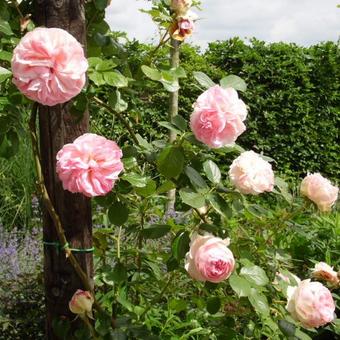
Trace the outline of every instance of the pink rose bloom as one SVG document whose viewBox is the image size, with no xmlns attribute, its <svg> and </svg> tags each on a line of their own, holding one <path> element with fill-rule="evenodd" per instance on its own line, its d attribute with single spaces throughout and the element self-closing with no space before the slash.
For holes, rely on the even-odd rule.
<svg viewBox="0 0 340 340">
<path fill-rule="evenodd" d="M 312 276 L 317 279 L 321 279 L 326 281 L 333 285 L 338 285 L 340 282 L 336 271 L 333 270 L 333 267 L 329 266 L 328 264 L 323 262 L 320 262 L 316 264 L 312 272 Z"/>
<path fill-rule="evenodd" d="M 320 210 L 324 212 L 326 211 L 330 211 L 332 207 L 336 201 L 338 197 L 338 191 L 339 191 L 338 187 L 332 185 L 330 181 L 322 176 L 319 172 L 314 174 L 310 174 L 305 177 L 302 182 L 300 188 L 301 194 L 307 197 L 317 205 Z"/>
<path fill-rule="evenodd" d="M 232 145 L 236 140 L 246 129 L 246 127 L 243 122 L 246 118 L 247 114 L 246 106 L 243 101 L 239 99 L 236 89 L 230 88 L 225 89 L 217 85 L 210 88 L 198 97 L 198 98 L 194 105 L 194 111 L 191 116 L 190 123 L 192 130 L 197 139 L 212 148 L 219 148 L 228 145 Z"/>
<path fill-rule="evenodd" d="M 186 255 L 186 259 L 185 268 L 192 278 L 199 281 L 208 281 L 216 283 L 223 281 L 229 277 L 234 269 L 235 261 L 232 253 L 228 247 L 230 242 L 229 239 L 222 240 L 222 239 L 211 235 L 201 236 L 196 234 L 191 238 L 190 250 Z"/>
<path fill-rule="evenodd" d="M 274 187 L 274 175 L 271 164 L 263 159 L 256 153 L 252 151 L 247 151 L 242 153 L 239 157 L 235 159 L 231 165 L 229 172 L 230 179 L 233 184 L 241 193 L 246 194 L 250 194 L 257 195 L 264 192 L 271 192 Z"/>
<path fill-rule="evenodd" d="M 184 40 L 192 35 L 194 28 L 194 23 L 193 19 L 189 16 L 184 16 L 186 17 L 179 17 L 170 30 L 172 38 L 179 41 L 184 41 Z"/>
<path fill-rule="evenodd" d="M 119 173 L 123 170 L 123 163 L 121 162 L 122 152 L 116 143 L 96 134 L 87 133 L 77 138 L 73 143 L 67 144 L 57 153 L 57 163 L 56 170 L 63 185 L 63 188 L 73 193 L 81 193 L 88 197 L 100 196 L 109 193 L 112 189 L 115 182 L 118 178 Z"/>
<path fill-rule="evenodd" d="M 92 317 L 92 306 L 94 302 L 94 300 L 90 292 L 78 289 L 74 295 L 69 303 L 69 308 L 72 313 L 77 314 L 81 316 L 85 316 Z"/>
<path fill-rule="evenodd" d="M 38 28 L 26 34 L 14 50 L 12 61 L 13 81 L 19 90 L 29 98 L 42 104 L 50 106 L 66 102 L 80 93 L 86 82 L 86 73 L 88 66 L 82 46 L 74 37 L 64 30 L 57 28 Z"/>
<path fill-rule="evenodd" d="M 308 279 L 303 281 L 296 287 L 288 287 L 287 296 L 288 294 L 288 300 L 286 308 L 291 315 L 296 321 L 300 321 L 305 328 L 317 328 L 333 321 L 335 317 L 335 303 L 329 290 L 319 282 L 312 282 Z"/>
<path fill-rule="evenodd" d="M 189 9 L 192 5 L 192 0 L 172 0 L 170 6 L 172 10 L 176 12 L 177 15 L 184 15 Z"/>
</svg>

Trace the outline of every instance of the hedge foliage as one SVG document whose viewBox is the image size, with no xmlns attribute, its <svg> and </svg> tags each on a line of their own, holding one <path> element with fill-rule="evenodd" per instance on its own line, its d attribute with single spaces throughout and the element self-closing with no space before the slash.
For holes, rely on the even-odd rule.
<svg viewBox="0 0 340 340">
<path fill-rule="evenodd" d="M 254 39 L 248 42 L 234 38 L 229 40 L 211 43 L 208 49 L 203 54 L 197 48 L 187 45 L 182 46 L 182 65 L 187 73 L 187 78 L 182 80 L 180 94 L 180 113 L 188 118 L 192 110 L 192 104 L 201 92 L 200 88 L 192 86 L 193 71 L 203 71 L 216 81 L 226 74 L 239 75 L 248 83 L 248 90 L 242 96 L 249 107 L 249 115 L 247 121 L 247 131 L 239 138 L 238 143 L 244 147 L 269 155 L 276 161 L 275 167 L 287 175 L 302 176 L 308 172 L 320 172 L 333 179 L 338 178 L 340 173 L 339 156 L 340 87 L 340 48 L 335 42 L 325 42 L 308 48 L 286 43 L 274 43 L 270 44 Z M 154 135 L 159 131 L 158 120 L 164 120 L 167 114 L 167 93 L 162 94 L 151 89 L 160 85 L 150 81 L 150 88 L 137 95 L 131 93 L 130 109 L 139 115 L 136 126 L 149 131 L 144 135 Z M 146 57 L 152 47 L 134 42 L 127 46 L 132 68 L 136 68 L 143 63 L 147 63 Z M 155 64 L 166 64 L 166 49 L 156 57 Z"/>
</svg>

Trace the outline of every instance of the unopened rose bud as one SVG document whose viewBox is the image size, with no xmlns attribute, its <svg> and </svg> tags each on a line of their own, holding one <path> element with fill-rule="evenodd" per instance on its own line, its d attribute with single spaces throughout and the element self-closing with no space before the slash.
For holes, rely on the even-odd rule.
<svg viewBox="0 0 340 340">
<path fill-rule="evenodd" d="M 172 0 L 171 3 L 171 9 L 178 15 L 184 15 L 189 9 L 192 5 L 192 0 Z"/>
<path fill-rule="evenodd" d="M 76 291 L 76 292 L 69 303 L 69 309 L 70 309 L 72 313 L 77 314 L 80 316 L 85 316 L 85 315 L 92 318 L 92 306 L 94 302 L 94 300 L 90 292 L 81 290 L 80 289 Z"/>
<path fill-rule="evenodd" d="M 314 278 L 323 280 L 331 284 L 332 285 L 338 285 L 340 282 L 336 271 L 333 270 L 333 267 L 329 266 L 327 263 L 321 262 L 316 264 L 312 272 L 312 275 Z"/>
</svg>

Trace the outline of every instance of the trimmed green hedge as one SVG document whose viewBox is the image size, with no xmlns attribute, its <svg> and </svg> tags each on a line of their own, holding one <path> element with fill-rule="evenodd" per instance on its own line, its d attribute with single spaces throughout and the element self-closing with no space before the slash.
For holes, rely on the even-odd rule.
<svg viewBox="0 0 340 340">
<path fill-rule="evenodd" d="M 240 75 L 248 84 L 248 91 L 241 95 L 249 108 L 249 115 L 246 122 L 247 130 L 238 140 L 238 144 L 269 156 L 276 160 L 276 169 L 289 176 L 303 176 L 308 172 L 320 172 L 332 179 L 339 178 L 340 170 L 338 137 L 340 116 L 340 54 L 338 45 L 332 42 L 327 42 L 307 48 L 293 44 L 279 43 L 268 44 L 254 39 L 247 43 L 237 38 L 212 43 L 204 54 L 197 48 L 184 44 L 181 53 L 182 65 L 187 73 L 187 78 L 181 80 L 180 101 L 180 114 L 188 118 L 192 111 L 192 104 L 202 91 L 193 84 L 197 84 L 192 75 L 193 71 L 202 71 L 216 81 L 228 74 Z M 160 131 L 159 120 L 167 120 L 168 94 L 159 83 L 146 80 L 140 70 L 141 65 L 150 63 L 149 54 L 153 47 L 135 42 L 126 45 L 132 75 L 136 80 L 145 82 L 150 85 L 144 88 L 143 93 L 130 91 L 124 95 L 129 104 L 130 118 L 135 119 L 134 129 L 142 135 L 156 137 Z M 155 65 L 168 65 L 168 50 L 160 49 L 154 61 Z"/>
<path fill-rule="evenodd" d="M 307 48 L 300 47 L 293 44 L 277 43 L 269 44 L 253 39 L 250 46 L 239 39 L 235 38 L 224 42 L 217 42 L 211 44 L 206 54 L 207 61 L 215 67 L 228 73 L 236 74 L 245 79 L 248 85 L 248 91 L 243 95 L 250 108 L 249 116 L 247 122 L 248 130 L 239 138 L 239 143 L 245 147 L 261 151 L 275 159 L 279 169 L 287 173 L 297 173 L 301 175 L 307 172 L 319 171 L 332 178 L 338 177 L 340 172 L 339 154 L 340 100 L 340 55 L 339 46 L 332 42 L 328 42 Z"/>
</svg>

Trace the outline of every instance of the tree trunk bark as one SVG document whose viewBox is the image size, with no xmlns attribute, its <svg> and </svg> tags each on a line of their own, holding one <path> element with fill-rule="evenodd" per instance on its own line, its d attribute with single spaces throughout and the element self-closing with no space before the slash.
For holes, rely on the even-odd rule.
<svg viewBox="0 0 340 340">
<path fill-rule="evenodd" d="M 56 173 L 56 154 L 62 148 L 64 144 L 72 142 L 79 136 L 88 131 L 89 125 L 89 113 L 85 112 L 80 122 L 71 115 L 69 111 L 71 103 L 50 107 L 39 105 L 40 148 L 42 167 L 46 187 L 56 211 L 59 215 L 71 248 L 92 248 L 92 224 L 90 200 L 84 196 L 64 191 Z M 77 289 L 83 289 L 83 284 L 66 258 L 64 251 L 55 247 L 44 245 L 44 272 L 46 304 L 47 310 L 46 329 L 47 339 L 57 339 L 52 328 L 52 322 L 61 318 L 72 320 L 76 317 L 69 311 L 68 302 Z M 34 12 L 33 19 L 38 26 L 63 28 L 69 32 L 84 46 L 86 42 L 86 34 L 84 0 L 34 0 Z M 58 238 L 52 220 L 45 210 L 43 217 L 44 225 L 43 234 L 45 242 L 57 242 Z M 91 278 L 93 277 L 93 262 L 92 253 L 81 253 L 75 255 L 85 273 Z"/>
<path fill-rule="evenodd" d="M 180 42 L 174 39 L 171 39 L 170 60 L 170 64 L 171 68 L 177 68 L 179 65 L 180 59 Z M 178 115 L 178 105 L 179 91 L 175 91 L 170 93 L 169 108 L 168 121 L 171 123 L 174 116 Z M 167 202 L 166 211 L 169 212 L 175 210 L 176 196 L 176 189 L 173 189 L 167 192 Z M 173 131 L 169 130 L 169 142 L 172 143 L 176 140 L 176 135 Z"/>
</svg>

